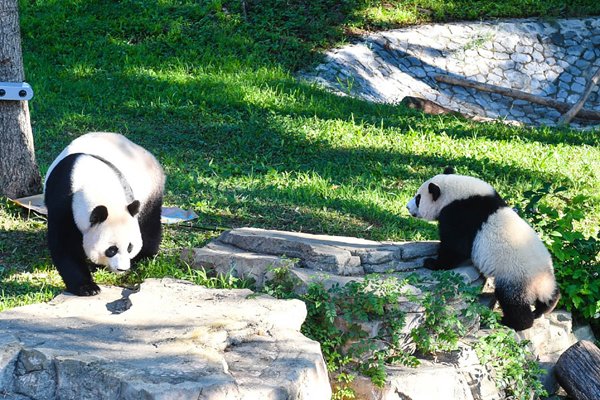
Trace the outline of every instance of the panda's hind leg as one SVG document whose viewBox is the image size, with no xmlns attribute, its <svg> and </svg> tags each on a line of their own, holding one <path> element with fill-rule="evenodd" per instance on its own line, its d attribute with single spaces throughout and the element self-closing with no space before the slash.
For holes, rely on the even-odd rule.
<svg viewBox="0 0 600 400">
<path fill-rule="evenodd" d="M 535 300 L 535 309 L 534 314 L 535 318 L 538 318 L 545 314 L 547 314 L 553 311 L 561 297 L 558 287 L 557 286 L 555 290 L 552 295 L 552 296 L 548 302 L 543 302 L 539 300 Z"/>
<path fill-rule="evenodd" d="M 524 330 L 532 327 L 535 317 L 530 305 L 525 296 L 523 285 L 514 284 L 514 282 L 504 282 L 496 280 L 496 285 L 495 294 L 503 312 L 502 324 L 518 331 Z"/>
</svg>

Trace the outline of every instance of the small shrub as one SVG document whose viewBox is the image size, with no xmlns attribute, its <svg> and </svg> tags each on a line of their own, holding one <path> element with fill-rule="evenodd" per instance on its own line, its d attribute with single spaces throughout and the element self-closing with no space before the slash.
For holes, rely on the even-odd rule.
<svg viewBox="0 0 600 400">
<path fill-rule="evenodd" d="M 498 388 L 506 393 L 508 399 L 521 400 L 530 400 L 533 396 L 548 396 L 538 378 L 544 372 L 534 359 L 531 353 L 527 348 L 529 341 L 518 341 L 513 330 L 498 325 L 495 330 L 489 335 L 482 337 L 475 346 L 475 350 L 479 358 L 481 364 L 491 367 L 494 372 L 494 379 Z"/>
<path fill-rule="evenodd" d="M 263 292 L 279 299 L 295 298 L 299 297 L 293 292 L 299 281 L 290 274 L 289 269 L 295 262 L 295 260 L 290 260 L 290 267 L 283 266 L 271 268 L 272 278 L 264 284 Z"/>
<path fill-rule="evenodd" d="M 478 318 L 476 297 L 479 290 L 468 286 L 459 275 L 450 271 L 435 271 L 432 275 L 436 282 L 434 286 L 423 286 L 423 281 L 416 276 L 412 278 L 412 282 L 417 286 L 422 288 L 424 293 L 421 298 L 413 296 L 413 300 L 421 303 L 425 310 L 425 320 L 423 324 L 413 330 L 411 334 L 417 346 L 417 350 L 424 354 L 434 354 L 440 351 L 457 350 L 458 340 L 468 333 L 463 321 Z M 463 311 L 451 306 L 452 301 L 457 302 L 464 301 Z"/>
<path fill-rule="evenodd" d="M 585 196 L 579 195 L 569 199 L 561 194 L 567 189 L 563 187 L 554 188 L 548 183 L 543 188 L 525 193 L 526 199 L 523 203 L 522 211 L 526 217 L 532 224 L 552 254 L 558 284 L 562 293 L 561 304 L 568 310 L 587 319 L 600 319 L 600 242 L 597 231 L 585 234 L 579 224 L 585 217 L 591 199 Z"/>
</svg>

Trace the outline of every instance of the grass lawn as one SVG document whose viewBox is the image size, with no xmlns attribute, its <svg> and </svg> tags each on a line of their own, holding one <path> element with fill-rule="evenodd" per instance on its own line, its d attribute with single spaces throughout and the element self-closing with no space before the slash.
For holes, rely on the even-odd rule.
<svg viewBox="0 0 600 400">
<path fill-rule="evenodd" d="M 460 173 L 478 176 L 494 185 L 512 203 L 522 199 L 524 192 L 550 182 L 568 187 L 567 195 L 586 194 L 593 198 L 581 230 L 594 231 L 600 222 L 600 132 L 517 128 L 496 124 L 481 124 L 452 117 L 428 116 L 403 108 L 337 97 L 295 80 L 294 73 L 319 61 L 317 50 L 348 41 L 349 35 L 369 29 L 395 27 L 412 23 L 492 17 L 600 15 L 600 3 L 595 0 L 565 1 L 440 1 L 436 0 L 312 2 L 271 0 L 261 1 L 157 1 L 129 0 L 111 3 L 86 1 L 36 0 L 20 2 L 26 78 L 36 92 L 30 104 L 37 159 L 43 175 L 58 152 L 78 135 L 92 130 L 119 131 L 156 154 L 168 174 L 165 204 L 194 209 L 201 217 L 191 226 L 165 227 L 164 252 L 155 260 L 144 263 L 137 274 L 121 279 L 100 271 L 96 276 L 100 283 L 135 282 L 145 277 L 172 274 L 181 267 L 176 256 L 178 247 L 203 245 L 223 228 L 249 226 L 355 236 L 379 240 L 436 239 L 437 226 L 410 218 L 404 206 L 421 182 L 452 164 Z M 49 299 L 62 289 L 62 283 L 52 266 L 45 242 L 45 221 L 0 200 L 0 309 Z"/>
</svg>

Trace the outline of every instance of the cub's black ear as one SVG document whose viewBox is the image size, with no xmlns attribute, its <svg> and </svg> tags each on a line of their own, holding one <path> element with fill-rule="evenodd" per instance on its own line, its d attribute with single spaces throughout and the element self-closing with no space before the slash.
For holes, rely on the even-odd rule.
<svg viewBox="0 0 600 400">
<path fill-rule="evenodd" d="M 137 199 L 127 206 L 127 208 L 131 216 L 135 216 L 139 211 L 140 207 L 140 203 Z"/>
<path fill-rule="evenodd" d="M 98 206 L 93 209 L 93 210 L 89 218 L 91 226 L 104 222 L 107 219 L 108 215 L 108 211 L 106 207 L 104 206 Z"/>
<path fill-rule="evenodd" d="M 453 174 L 455 173 L 455 169 L 451 166 L 448 166 L 444 169 L 443 174 Z"/>
<path fill-rule="evenodd" d="M 433 196 L 432 197 L 433 201 L 435 201 L 440 197 L 441 193 L 440 187 L 433 183 L 429 183 L 428 188 L 429 193 Z"/>
</svg>

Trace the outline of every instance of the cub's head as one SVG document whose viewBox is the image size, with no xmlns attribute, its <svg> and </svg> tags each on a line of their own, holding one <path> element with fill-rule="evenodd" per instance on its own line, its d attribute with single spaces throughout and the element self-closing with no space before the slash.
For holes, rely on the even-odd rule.
<svg viewBox="0 0 600 400">
<path fill-rule="evenodd" d="M 122 209 L 113 210 L 101 205 L 95 207 L 89 217 L 90 227 L 83 234 L 83 247 L 87 257 L 95 264 L 108 266 L 112 272 L 120 273 L 129 270 L 131 261 L 140 251 L 142 247 L 142 240 L 137 217 L 141 203 L 137 200 Z"/>
<path fill-rule="evenodd" d="M 413 217 L 421 218 L 430 221 L 437 220 L 442 209 L 454 201 L 459 200 L 466 199 L 472 196 L 481 196 L 494 195 L 495 191 L 490 185 L 479 179 L 472 177 L 454 174 L 453 168 L 447 167 L 443 174 L 437 175 L 428 180 L 421 185 L 416 194 L 407 204 L 407 209 Z"/>
</svg>

